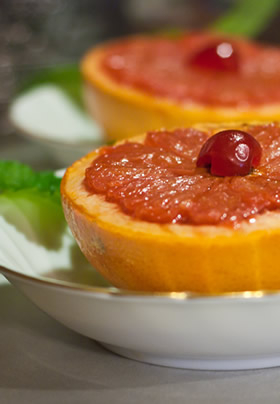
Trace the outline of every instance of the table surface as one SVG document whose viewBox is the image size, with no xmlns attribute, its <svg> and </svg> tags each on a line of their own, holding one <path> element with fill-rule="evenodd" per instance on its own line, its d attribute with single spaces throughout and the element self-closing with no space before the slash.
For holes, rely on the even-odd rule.
<svg viewBox="0 0 280 404">
<path fill-rule="evenodd" d="M 150 365 L 123 358 L 107 351 L 95 342 L 77 334 L 61 325 L 42 312 L 17 290 L 7 282 L 3 282 L 4 278 L 0 274 L 0 404 L 42 404 L 71 403 L 87 404 L 112 403 L 117 404 L 136 403 L 173 404 L 181 403 L 234 404 L 238 403 L 259 404 L 280 404 L 280 368 L 246 371 L 222 372 L 196 371 L 168 368 Z M 40 147 L 14 135 L 1 139 L 0 159 L 18 159 L 39 168 L 59 168 L 59 162 L 51 160 Z"/>
</svg>

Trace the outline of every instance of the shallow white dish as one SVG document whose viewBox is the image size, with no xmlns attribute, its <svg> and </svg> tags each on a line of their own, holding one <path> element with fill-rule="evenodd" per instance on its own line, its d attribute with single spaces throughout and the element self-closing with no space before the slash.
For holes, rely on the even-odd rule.
<svg viewBox="0 0 280 404">
<path fill-rule="evenodd" d="M 52 84 L 43 84 L 22 94 L 16 98 L 12 103 L 9 110 L 9 118 L 12 124 L 19 133 L 31 141 L 39 144 L 44 147 L 46 152 L 54 158 L 62 166 L 67 166 L 93 149 L 98 147 L 106 141 L 102 130 L 84 111 L 80 110 L 66 94 L 58 87 Z"/>
<path fill-rule="evenodd" d="M 85 261 L 67 228 L 61 238 L 60 247 L 52 248 L 40 244 L 36 234 L 29 223 L 22 222 L 24 234 L 7 218 L 6 212 L 0 212 L 0 270 L 9 281 L 18 288 L 40 308 L 61 323 L 74 330 L 99 342 L 109 349 L 121 355 L 141 361 L 160 365 L 196 369 L 230 370 L 280 366 L 280 293 L 249 292 L 213 297 L 184 293 L 147 294 L 121 291 L 109 286 Z M 13 217 L 21 213 L 13 211 Z"/>
</svg>

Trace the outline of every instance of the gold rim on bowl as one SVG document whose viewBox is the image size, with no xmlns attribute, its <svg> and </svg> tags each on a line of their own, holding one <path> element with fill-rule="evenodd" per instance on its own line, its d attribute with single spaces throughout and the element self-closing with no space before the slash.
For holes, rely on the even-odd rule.
<svg viewBox="0 0 280 404">
<path fill-rule="evenodd" d="M 261 290 L 253 291 L 231 292 L 212 293 L 188 292 L 189 291 L 181 292 L 157 292 L 137 291 L 133 291 L 122 289 L 118 289 L 110 286 L 104 287 L 85 285 L 50 278 L 38 277 L 24 274 L 0 265 L 0 272 L 9 278 L 9 276 L 19 278 L 23 280 L 44 285 L 66 289 L 78 292 L 88 292 L 103 295 L 107 295 L 121 297 L 156 298 L 154 297 L 168 298 L 174 300 L 193 300 L 205 298 L 210 298 L 251 299 L 257 299 L 269 296 L 280 295 L 280 290 Z"/>
</svg>

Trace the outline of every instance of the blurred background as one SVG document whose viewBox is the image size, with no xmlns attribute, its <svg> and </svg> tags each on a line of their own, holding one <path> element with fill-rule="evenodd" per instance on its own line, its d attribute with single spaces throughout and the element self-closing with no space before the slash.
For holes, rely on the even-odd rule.
<svg viewBox="0 0 280 404">
<path fill-rule="evenodd" d="M 175 27 L 190 29 L 197 29 L 206 27 L 219 16 L 228 10 L 234 4 L 234 0 L 123 0 L 0 0 L 0 7 L 0 159 L 19 159 L 24 162 L 30 162 L 34 167 L 44 168 L 48 166 L 56 168 L 56 164 L 44 155 L 44 150 L 20 137 L 15 129 L 13 129 L 7 118 L 7 109 L 10 102 L 17 90 L 25 79 L 43 68 L 78 62 L 87 49 L 100 41 L 133 33 Z M 279 22 L 279 15 L 277 11 L 264 31 L 258 36 L 260 40 L 276 44 L 280 43 Z"/>
</svg>

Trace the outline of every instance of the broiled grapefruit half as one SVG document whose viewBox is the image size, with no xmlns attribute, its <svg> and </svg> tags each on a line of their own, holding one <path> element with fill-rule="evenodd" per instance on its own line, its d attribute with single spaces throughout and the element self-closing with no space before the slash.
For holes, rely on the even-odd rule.
<svg viewBox="0 0 280 404">
<path fill-rule="evenodd" d="M 246 122 L 254 120 L 263 121 L 276 120 L 280 119 L 280 50 L 235 38 L 227 38 L 208 33 L 190 33 L 176 39 L 161 38 L 154 36 L 141 36 L 122 39 L 96 47 L 88 52 L 82 60 L 81 69 L 85 84 L 85 101 L 89 111 L 104 128 L 109 138 L 118 140 L 159 128 L 170 128 L 187 126 L 200 122 Z"/>
<path fill-rule="evenodd" d="M 267 289 L 280 289 L 280 156 L 280 126 L 275 124 L 231 125 L 196 125 L 189 129 L 155 132 L 91 152 L 68 168 L 63 178 L 61 188 L 62 202 L 66 219 L 83 253 L 95 268 L 117 288 L 142 291 L 190 291 L 212 293 Z M 212 176 L 206 168 L 196 168 L 196 160 L 198 151 L 206 139 L 224 129 L 244 130 L 256 138 L 262 147 L 262 157 L 259 167 L 246 176 L 220 177 Z M 89 189 L 90 180 L 94 182 L 95 190 Z M 141 151 L 149 142 L 144 157 Z M 181 211 L 177 214 L 173 208 L 179 206 Z M 131 147 L 135 147 L 132 153 L 127 152 Z M 143 198 L 145 191 L 149 197 Z M 159 171 L 155 164 L 161 165 Z M 164 211 L 167 202 L 169 208 Z"/>
</svg>

